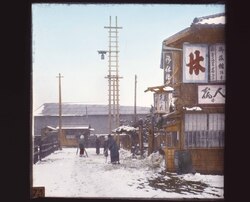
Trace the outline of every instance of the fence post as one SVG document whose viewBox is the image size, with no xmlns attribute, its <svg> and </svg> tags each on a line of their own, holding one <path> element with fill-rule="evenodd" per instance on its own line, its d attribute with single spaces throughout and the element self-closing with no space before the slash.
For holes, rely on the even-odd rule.
<svg viewBox="0 0 250 202">
<path fill-rule="evenodd" d="M 38 146 L 38 160 L 41 161 L 42 157 L 41 158 L 42 151 L 41 153 L 42 148 L 41 145 L 41 141 L 40 139 Z"/>
</svg>

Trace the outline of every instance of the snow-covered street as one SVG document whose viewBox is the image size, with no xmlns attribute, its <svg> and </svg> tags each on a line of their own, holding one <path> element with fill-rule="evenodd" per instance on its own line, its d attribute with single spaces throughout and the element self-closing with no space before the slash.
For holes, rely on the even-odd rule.
<svg viewBox="0 0 250 202">
<path fill-rule="evenodd" d="M 45 197 L 76 197 L 87 198 L 91 197 L 106 198 L 190 198 L 223 198 L 224 192 L 224 176 L 218 175 L 203 175 L 198 173 L 194 174 L 190 174 L 178 175 L 174 173 L 165 173 L 164 162 L 159 167 L 152 167 L 148 158 L 142 159 L 131 159 L 131 152 L 121 149 L 120 152 L 120 165 L 113 165 L 109 163 L 109 155 L 107 161 L 102 152 L 101 147 L 101 154 L 97 155 L 94 148 L 87 148 L 88 157 L 80 157 L 76 153 L 76 148 L 63 148 L 62 150 L 56 151 L 41 161 L 33 165 L 33 187 L 40 186 L 45 186 Z"/>
</svg>

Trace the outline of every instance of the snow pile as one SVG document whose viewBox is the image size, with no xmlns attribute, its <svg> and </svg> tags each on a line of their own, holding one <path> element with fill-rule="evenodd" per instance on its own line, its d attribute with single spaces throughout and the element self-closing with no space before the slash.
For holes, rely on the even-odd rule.
<svg viewBox="0 0 250 202">
<path fill-rule="evenodd" d="M 159 154 L 159 152 L 155 152 L 157 153 L 153 153 L 149 155 L 146 159 L 146 162 L 149 167 L 154 168 L 163 168 L 164 166 L 165 159 L 163 155 Z"/>
<path fill-rule="evenodd" d="M 153 153 L 148 156 L 145 157 L 145 154 L 142 158 L 140 155 L 133 156 L 129 151 L 122 149 L 120 149 L 120 158 L 123 163 L 123 167 L 124 166 L 132 168 L 139 168 L 144 167 L 144 168 L 149 170 L 151 169 L 155 169 L 159 168 L 161 169 L 165 169 L 165 160 L 164 156 L 159 154 L 159 152 L 157 152 Z"/>
</svg>

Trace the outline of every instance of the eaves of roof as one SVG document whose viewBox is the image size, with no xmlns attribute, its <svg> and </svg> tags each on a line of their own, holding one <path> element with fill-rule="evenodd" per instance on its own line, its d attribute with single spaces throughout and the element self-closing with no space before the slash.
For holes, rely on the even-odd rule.
<svg viewBox="0 0 250 202">
<path fill-rule="evenodd" d="M 166 45 L 170 44 L 176 41 L 181 38 L 183 38 L 189 35 L 190 33 L 190 27 L 187 28 L 169 37 L 163 41 L 163 44 Z"/>
<path fill-rule="evenodd" d="M 225 23 L 221 23 L 215 24 L 217 23 L 210 23 L 212 24 L 206 23 L 204 24 L 200 23 L 201 21 L 206 19 L 220 17 L 226 15 L 223 13 L 219 13 L 221 14 L 217 14 L 203 17 L 197 18 L 195 18 L 193 22 L 190 26 L 190 27 L 184 29 L 169 37 L 163 41 L 163 47 L 166 46 L 170 45 L 175 42 L 192 34 L 198 30 L 196 29 L 206 29 L 213 28 L 211 29 L 218 28 L 223 28 L 225 25 Z"/>
</svg>

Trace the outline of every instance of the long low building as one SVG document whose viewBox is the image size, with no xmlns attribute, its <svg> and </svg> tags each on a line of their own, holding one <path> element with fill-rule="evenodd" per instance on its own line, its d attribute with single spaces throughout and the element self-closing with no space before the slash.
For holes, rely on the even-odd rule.
<svg viewBox="0 0 250 202">
<path fill-rule="evenodd" d="M 72 103 L 62 103 L 62 127 L 72 127 L 76 128 L 79 126 L 84 126 L 88 125 L 90 129 L 90 133 L 98 135 L 101 134 L 109 134 L 108 109 L 108 105 L 96 104 Z M 34 135 L 37 136 L 41 135 L 42 129 L 48 126 L 52 127 L 57 128 L 59 124 L 59 103 L 44 103 L 39 109 L 35 111 L 33 115 L 34 117 Z M 133 123 L 134 117 L 134 106 L 120 106 L 120 124 L 130 125 Z M 150 107 L 143 107 L 137 106 L 136 110 L 137 118 L 140 119 L 140 118 L 144 119 L 150 112 Z M 72 134 L 68 136 L 69 139 L 72 138 Z"/>
</svg>

